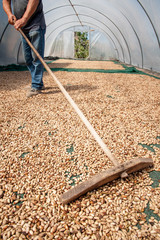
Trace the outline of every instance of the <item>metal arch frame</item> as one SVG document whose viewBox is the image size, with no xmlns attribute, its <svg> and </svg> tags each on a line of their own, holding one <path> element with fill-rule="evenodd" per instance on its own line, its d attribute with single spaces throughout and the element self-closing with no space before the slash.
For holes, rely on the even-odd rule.
<svg viewBox="0 0 160 240">
<path fill-rule="evenodd" d="M 142 3 L 138 0 L 137 1 L 145 13 L 149 20 L 153 29 L 156 36 L 159 47 L 160 49 L 160 40 L 158 36 L 157 32 L 151 19 L 148 13 Z"/>
<path fill-rule="evenodd" d="M 102 13 L 90 7 L 82 5 L 77 5 L 79 4 L 73 5 L 70 0 L 68 0 L 70 3 L 70 5 L 65 5 L 57 7 L 54 9 L 62 7 L 71 6 L 74 10 L 76 14 L 77 18 L 78 16 L 78 15 L 74 7 L 75 6 L 79 6 L 91 9 L 95 11 L 100 13 L 101 14 L 105 17 L 109 19 L 115 26 L 120 32 L 122 35 L 127 45 L 128 51 L 129 49 L 129 48 L 126 40 L 120 30 L 114 22 L 105 15 Z M 148 13 L 142 3 L 138 0 L 137 1 L 138 3 L 141 7 L 145 13 L 149 20 L 156 36 L 156 38 L 160 49 L 160 42 L 157 32 L 151 19 Z M 134 28 L 131 23 L 124 14 L 123 15 L 127 20 L 131 26 L 138 40 L 140 46 L 142 58 L 142 68 L 143 66 L 143 55 L 142 46 L 139 38 L 138 37 L 138 36 Z M 9 25 L 9 24 L 8 22 L 5 28 L 2 33 L 0 40 L 0 44 L 1 42 L 3 37 Z M 46 14 L 51 11 L 53 10 L 50 10 L 45 13 Z M 129 53 L 130 55 L 130 50 Z M 80 19 L 79 20 L 80 22 Z"/>
<path fill-rule="evenodd" d="M 128 51 L 130 62 L 131 65 L 131 55 L 128 43 L 127 43 L 126 39 L 116 24 L 109 18 L 104 14 L 93 8 L 86 6 L 78 4 L 73 5 L 76 6 L 78 6 L 91 9 L 96 12 L 97 12 L 101 15 L 109 20 L 117 29 L 120 33 L 122 37 L 123 38 L 128 50 Z M 71 5 L 61 5 L 63 6 L 59 6 L 55 8 L 51 9 L 44 14 L 46 14 L 51 11 L 53 11 L 55 9 L 64 7 L 69 6 Z M 123 53 L 123 60 L 124 58 L 124 51 L 122 51 Z M 100 20 L 95 19 L 98 21 Z M 106 24 L 105 26 L 107 27 Z M 61 18 L 63 18 L 62 16 Z"/>
<path fill-rule="evenodd" d="M 115 38 L 119 44 L 123 55 L 123 60 L 124 58 L 124 53 L 123 48 L 120 42 L 116 36 L 110 28 L 105 24 L 101 21 L 96 19 L 96 18 L 90 16 L 85 14 L 79 14 L 79 15 L 88 17 L 93 19 L 99 22 L 105 26 L 107 28 L 108 28 Z M 130 57 L 130 53 L 129 51 L 129 55 Z M 103 29 L 103 31 L 104 31 L 104 30 Z M 108 33 L 108 35 L 109 35 L 109 34 Z M 131 58 L 130 59 L 131 61 Z"/>
<path fill-rule="evenodd" d="M 111 40 L 111 41 L 113 44 L 115 48 L 115 51 L 117 51 L 118 57 L 119 59 L 119 54 L 118 50 L 114 41 L 109 34 L 102 29 L 97 26 L 97 25 L 89 23 L 90 22 L 83 22 L 88 24 L 88 26 L 92 26 L 92 25 L 96 27 L 96 29 L 101 29 L 103 33 L 105 33 Z M 75 26 L 79 26 L 79 24 L 77 24 L 72 26 L 71 26 L 63 30 L 71 29 L 70 28 Z M 66 23 L 62 25 L 61 26 L 72 23 L 76 22 L 78 21 L 72 21 L 67 23 Z M 59 27 L 56 28 L 51 32 L 49 36 L 53 34 L 53 32 L 57 30 Z M 46 41 L 48 39 L 47 37 Z"/>
<path fill-rule="evenodd" d="M 19 64 L 18 58 L 19 59 L 20 50 L 22 43 L 22 42 L 21 40 L 18 47 L 17 56 L 17 64 Z"/>
<path fill-rule="evenodd" d="M 142 63 L 142 67 L 143 69 L 143 64 L 144 60 L 143 55 L 143 51 L 141 42 L 135 29 L 127 17 L 121 12 L 122 14 L 126 19 L 130 25 L 134 32 L 137 38 L 139 45 L 141 53 Z"/>
<path fill-rule="evenodd" d="M 10 25 L 8 22 L 7 24 L 3 31 L 0 39 L 0 44 L 1 42 L 3 37 L 7 29 Z M 16 58 L 17 60 L 16 59 L 17 63 L 18 65 L 18 59 L 19 55 L 20 49 L 22 43 L 20 40 L 20 43 L 18 47 L 17 56 Z"/>
<path fill-rule="evenodd" d="M 1 42 L 3 37 L 9 25 L 10 27 L 10 25 L 11 24 L 7 23 L 5 28 L 4 29 L 0 38 L 0 44 Z M 60 6 L 60 7 L 71 6 L 69 5 L 65 5 L 64 6 Z M 53 10 L 50 10 L 45 13 L 44 14 L 48 13 L 49 12 Z M 57 8 L 59 8 L 58 6 Z M 55 7 L 54 9 L 56 9 Z"/>
<path fill-rule="evenodd" d="M 86 17 L 92 18 L 104 25 L 105 27 L 109 29 L 119 44 L 122 52 L 123 58 L 124 61 L 124 52 L 122 46 L 120 42 L 110 28 L 102 22 L 98 20 L 93 17 L 89 16 L 85 14 L 78 14 L 82 16 L 88 16 Z M 59 18 L 55 20 L 48 25 L 51 25 L 52 24 L 62 18 Z M 52 35 L 53 30 L 47 37 L 46 39 L 47 41 L 50 36 L 51 35 Z M 106 31 L 105 31 L 101 28 L 104 33 L 106 33 Z M 63 16 L 63 18 L 67 17 L 68 15 L 67 16 Z M 55 30 L 59 28 L 58 26 L 56 29 L 55 27 Z M 106 34 L 110 36 L 108 33 Z M 71 16 L 70 14 L 69 16 Z M 98 26 L 97 28 L 99 28 Z"/>
<path fill-rule="evenodd" d="M 68 0 L 76 15 L 82 27 L 83 25 L 76 10 L 74 6 L 71 1 L 72 0 Z"/>
<path fill-rule="evenodd" d="M 0 39 L 0 44 L 1 42 L 3 37 L 7 29 L 10 24 L 8 23 L 7 23 L 3 31 Z"/>
<path fill-rule="evenodd" d="M 112 33 L 116 39 L 119 44 L 120 45 L 123 56 L 123 60 L 124 58 L 124 52 L 122 47 L 120 43 L 113 32 L 111 31 L 109 27 L 102 22 L 90 16 L 84 14 L 84 16 L 86 16 L 94 19 L 98 21 L 107 27 Z M 117 51 L 117 54 L 119 58 L 119 53 L 115 43 L 111 37 L 107 32 L 100 28 L 102 31 L 103 32 L 110 38 L 112 42 L 115 47 L 115 51 Z M 2 36 L 1 34 L 0 43 L 2 39 L 5 33 L 5 32 L 10 24 L 8 22 L 4 30 L 3 31 Z M 20 52 L 21 43 L 21 41 L 18 48 L 17 57 L 17 62 L 18 64 L 19 50 Z M 97 25 L 93 25 L 97 27 L 98 30 L 99 27 Z M 62 18 L 58 18 L 58 19 L 55 20 L 57 21 L 58 20 Z M 49 26 L 50 24 L 54 24 L 52 23 L 56 21 L 53 21 L 53 22 L 48 25 Z M 62 7 L 67 7 L 65 6 L 59 6 Z M 83 14 L 78 14 L 81 15 L 83 16 Z M 67 16 L 71 16 L 72 15 L 67 15 Z M 51 11 L 53 10 L 49 10 L 49 12 Z M 57 29 L 56 27 L 55 31 Z M 82 23 L 81 25 L 83 26 Z M 73 15 L 75 14 L 71 14 Z"/>
<path fill-rule="evenodd" d="M 70 15 L 66 15 L 62 17 L 60 17 L 55 20 L 54 20 L 47 25 L 45 26 L 48 27 L 54 23 L 55 22 L 59 20 L 64 18 L 65 17 L 75 16 L 75 14 L 68 14 Z"/>
<path fill-rule="evenodd" d="M 78 4 L 74 5 L 77 6 L 78 6 L 91 9 L 96 12 L 97 12 L 101 15 L 109 20 L 117 29 L 120 33 L 125 42 L 125 43 L 127 47 L 130 60 L 130 65 L 131 63 L 131 55 L 128 43 L 127 43 L 126 39 L 121 31 L 117 25 L 108 17 L 104 14 L 97 10 L 96 10 L 93 8 L 86 6 Z M 124 60 L 124 55 L 123 58 Z"/>
<path fill-rule="evenodd" d="M 67 4 L 65 5 L 61 5 L 57 7 L 52 7 L 54 8 L 47 10 L 49 11 L 44 12 L 44 16 L 45 15 L 54 10 L 60 8 L 67 7 L 71 7 L 71 6 Z"/>
</svg>

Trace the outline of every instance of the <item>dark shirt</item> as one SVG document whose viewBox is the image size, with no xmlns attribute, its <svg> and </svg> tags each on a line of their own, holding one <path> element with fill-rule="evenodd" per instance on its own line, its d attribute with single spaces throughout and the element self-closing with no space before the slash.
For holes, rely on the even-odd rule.
<svg viewBox="0 0 160 240">
<path fill-rule="evenodd" d="M 22 28 L 25 33 L 26 31 L 26 33 L 32 30 L 37 30 L 40 26 L 43 30 L 44 29 L 46 28 L 45 21 L 44 17 L 43 8 L 42 0 L 39 0 L 39 3 L 36 10 L 29 20 L 28 21 L 26 25 Z M 25 11 L 29 0 L 12 0 L 13 6 L 14 15 L 15 15 L 17 19 L 20 19 L 23 15 Z"/>
</svg>

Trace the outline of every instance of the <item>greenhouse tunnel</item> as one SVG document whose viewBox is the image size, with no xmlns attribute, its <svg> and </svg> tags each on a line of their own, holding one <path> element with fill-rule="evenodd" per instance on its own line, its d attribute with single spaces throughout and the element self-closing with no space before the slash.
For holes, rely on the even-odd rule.
<svg viewBox="0 0 160 240">
<path fill-rule="evenodd" d="M 115 59 L 126 64 L 145 69 L 151 70 L 156 72 L 160 72 L 160 30 L 159 26 L 160 18 L 160 0 L 154 0 L 99 0 L 98 2 L 95 0 L 86 1 L 88 0 L 45 0 L 43 2 L 45 18 L 47 27 L 46 34 L 45 57 L 54 57 L 74 59 L 74 32 L 87 32 L 89 37 L 89 60 L 111 60 Z M 7 17 L 3 9 L 1 0 L 0 5 L 0 65 L 5 66 L 11 64 L 20 64 L 24 63 L 22 51 L 21 40 L 20 34 L 15 30 L 13 26 L 9 25 Z"/>
</svg>

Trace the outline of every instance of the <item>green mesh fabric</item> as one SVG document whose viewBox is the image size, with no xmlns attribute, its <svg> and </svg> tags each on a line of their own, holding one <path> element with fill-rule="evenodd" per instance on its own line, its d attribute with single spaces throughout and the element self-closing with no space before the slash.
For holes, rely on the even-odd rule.
<svg viewBox="0 0 160 240">
<path fill-rule="evenodd" d="M 24 65 L 20 65 L 10 64 L 12 65 L 4 66 L 0 66 L 0 72 L 7 71 L 27 71 L 28 70 L 26 66 Z"/>
<path fill-rule="evenodd" d="M 119 73 L 134 74 L 138 74 L 145 75 L 153 77 L 157 79 L 160 79 L 160 78 L 150 74 L 145 73 L 142 71 L 138 70 L 134 67 L 128 67 L 123 64 L 120 64 L 125 68 L 121 70 L 117 69 L 107 69 L 109 70 L 103 69 L 92 69 L 74 68 L 52 68 L 50 69 L 54 72 L 58 71 L 75 72 L 89 72 L 106 73 Z M 7 71 L 27 71 L 27 67 L 23 65 L 17 65 L 11 64 L 13 65 L 4 66 L 0 66 L 0 72 Z M 115 62 L 114 60 L 114 63 L 119 64 L 119 62 Z"/>
</svg>

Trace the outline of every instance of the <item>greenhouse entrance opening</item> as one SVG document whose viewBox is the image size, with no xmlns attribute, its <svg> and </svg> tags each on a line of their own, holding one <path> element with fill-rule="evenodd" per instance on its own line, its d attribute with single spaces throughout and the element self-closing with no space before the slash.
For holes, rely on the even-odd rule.
<svg viewBox="0 0 160 240">
<path fill-rule="evenodd" d="M 90 46 L 89 39 L 89 33 L 87 32 L 74 32 L 74 57 L 78 59 L 85 59 L 89 57 L 89 44 Z"/>
</svg>

